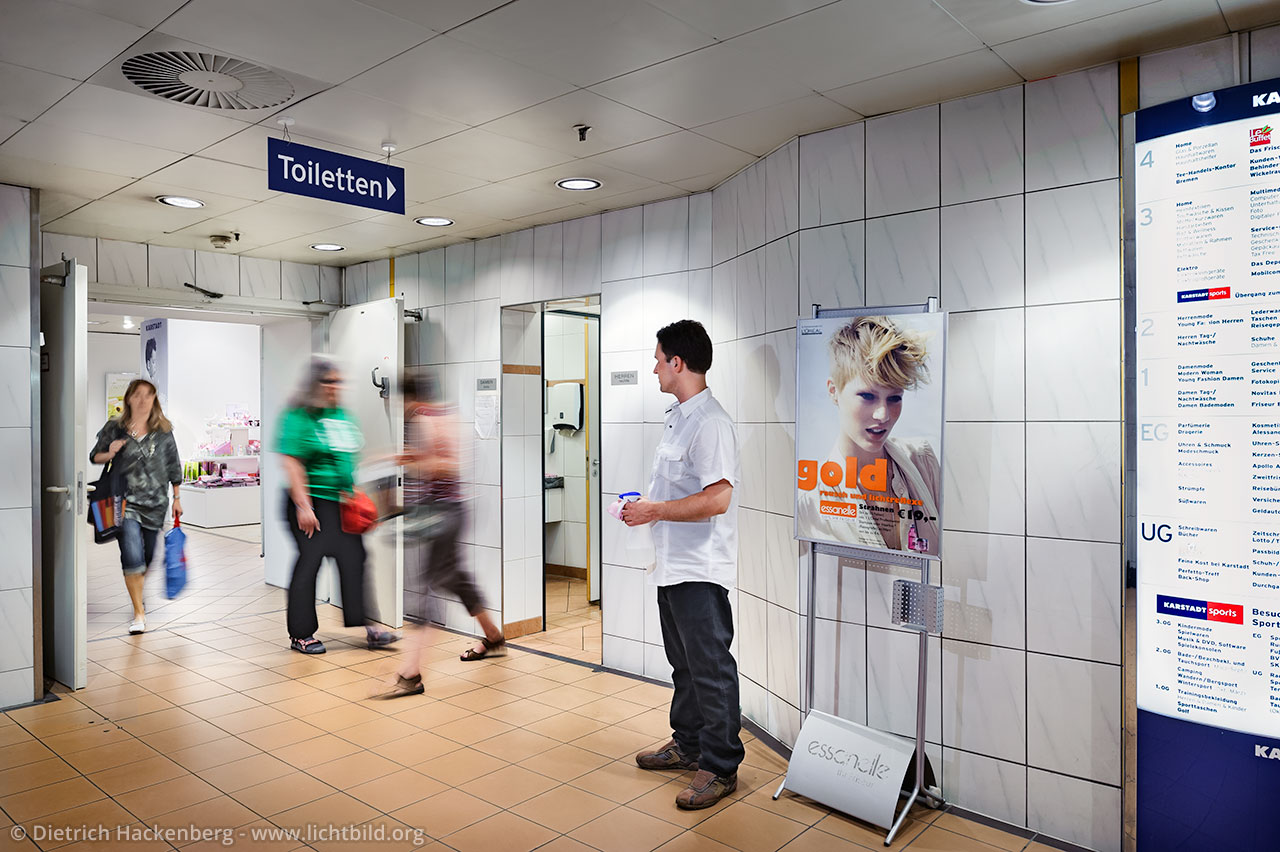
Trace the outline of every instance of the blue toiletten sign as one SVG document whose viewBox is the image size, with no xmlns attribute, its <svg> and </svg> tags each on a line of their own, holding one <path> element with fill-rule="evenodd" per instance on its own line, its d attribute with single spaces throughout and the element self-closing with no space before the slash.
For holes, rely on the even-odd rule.
<svg viewBox="0 0 1280 852">
<path fill-rule="evenodd" d="M 399 214 L 405 213 L 404 172 L 402 168 L 269 137 L 268 142 L 268 187 L 273 190 Z"/>
</svg>

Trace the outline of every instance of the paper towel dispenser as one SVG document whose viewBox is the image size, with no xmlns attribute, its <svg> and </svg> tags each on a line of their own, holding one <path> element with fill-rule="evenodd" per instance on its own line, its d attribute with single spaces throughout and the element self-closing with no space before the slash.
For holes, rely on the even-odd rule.
<svg viewBox="0 0 1280 852">
<path fill-rule="evenodd" d="M 554 429 L 565 429 L 580 430 L 583 425 L 582 415 L 584 385 L 574 382 L 564 382 L 547 387 L 547 427 Z"/>
</svg>

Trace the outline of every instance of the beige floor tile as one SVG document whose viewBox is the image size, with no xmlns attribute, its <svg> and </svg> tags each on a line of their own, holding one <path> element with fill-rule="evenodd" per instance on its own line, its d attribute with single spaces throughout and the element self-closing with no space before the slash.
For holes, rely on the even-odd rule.
<svg viewBox="0 0 1280 852">
<path fill-rule="evenodd" d="M 30 738 L 9 746 L 0 746 L 0 766 L 11 769 L 46 760 L 52 759 L 57 755 L 36 738 Z"/>
<path fill-rule="evenodd" d="M 303 720 L 330 732 L 338 732 L 344 729 L 381 718 L 379 713 L 359 704 L 349 703 L 343 706 L 324 709 L 309 716 L 302 716 Z"/>
<path fill-rule="evenodd" d="M 271 817 L 273 823 L 284 827 L 303 827 L 307 825 L 357 825 L 373 819 L 379 815 L 376 810 L 344 793 L 336 793 Z"/>
<path fill-rule="evenodd" d="M 562 785 L 509 809 L 517 814 L 561 833 L 568 833 L 617 808 L 617 803 L 569 785 Z"/>
<path fill-rule="evenodd" d="M 226 731 L 211 723 L 202 720 L 191 724 L 157 732 L 140 738 L 145 743 L 165 754 L 178 750 L 186 749 L 206 743 L 224 739 L 227 735 Z"/>
<path fill-rule="evenodd" d="M 117 796 L 115 800 L 138 819 L 145 821 L 159 815 L 215 798 L 222 794 L 219 790 L 196 776 L 187 775 Z"/>
<path fill-rule="evenodd" d="M 247 825 L 259 819 L 258 815 L 228 796 L 223 795 L 186 807 L 174 810 L 148 821 L 163 828 L 179 828 L 191 826 L 229 829 Z M 240 849 L 240 843 L 238 842 L 231 848 Z"/>
<path fill-rule="evenodd" d="M 380 716 L 372 720 L 340 731 L 338 735 L 356 744 L 369 749 L 410 736 L 419 730 L 414 726 L 394 717 Z"/>
<path fill-rule="evenodd" d="M 312 767 L 308 770 L 310 774 L 342 791 L 400 771 L 403 767 L 388 759 L 367 751 L 361 751 L 345 757 Z"/>
<path fill-rule="evenodd" d="M 911 843 L 910 849 L 922 852 L 996 852 L 1005 847 L 999 847 L 988 844 L 964 835 L 948 831 L 932 824 Z M 1028 841 L 1023 840 L 1023 845 L 1016 847 L 1020 851 Z"/>
<path fill-rule="evenodd" d="M 17 720 L 27 731 L 39 738 L 46 739 L 55 735 L 80 730 L 90 725 L 103 723 L 107 721 L 100 713 L 76 703 L 75 709 L 54 715 L 48 715 L 28 720 Z"/>
<path fill-rule="evenodd" d="M 605 852 L 650 852 L 682 833 L 683 829 L 642 812 L 626 807 L 621 807 L 586 824 L 568 835 Z"/>
<path fill-rule="evenodd" d="M 526 699 L 509 703 L 486 711 L 484 715 L 514 726 L 523 727 L 559 714 L 560 710 L 533 700 Z"/>
<path fill-rule="evenodd" d="M 319 690 L 312 690 L 312 694 L 273 702 L 270 706 L 299 719 L 319 712 L 348 704 L 349 702 L 343 697 Z"/>
<path fill-rule="evenodd" d="M 136 717 L 126 720 L 120 724 L 121 728 L 136 736 L 143 737 L 149 734 L 193 723 L 202 719 L 183 708 L 175 707 L 154 713 Z"/>
<path fill-rule="evenodd" d="M 893 844 L 887 848 L 882 845 L 887 832 L 879 828 L 839 813 L 833 813 L 816 823 L 812 830 L 821 831 L 849 841 L 857 845 L 873 848 L 903 849 L 910 844 L 928 827 L 928 823 L 916 819 L 908 818 L 894 839 Z"/>
<path fill-rule="evenodd" d="M 488 710 L 519 700 L 519 697 L 492 687 L 481 687 L 446 699 L 449 703 L 475 713 L 482 713 Z"/>
<path fill-rule="evenodd" d="M 174 688 L 157 692 L 160 696 L 174 705 L 184 706 L 229 694 L 233 694 L 235 690 L 223 683 L 218 683 L 201 678 L 202 682 L 184 685 Z"/>
<path fill-rule="evenodd" d="M 404 766 L 414 766 L 432 759 L 440 757 L 463 748 L 459 743 L 427 731 L 416 731 L 412 735 L 373 747 L 371 751 Z"/>
<path fill-rule="evenodd" d="M 570 742 L 592 733 L 602 730 L 609 726 L 603 722 L 570 712 L 563 712 L 556 715 L 525 726 L 527 729 L 562 742 Z"/>
<path fill-rule="evenodd" d="M 127 764 L 160 756 L 159 752 L 140 740 L 130 739 L 66 755 L 63 759 L 79 772 L 87 775 Z"/>
<path fill-rule="evenodd" d="M 608 759 L 595 753 L 569 745 L 563 745 L 520 762 L 523 767 L 563 782 L 567 782 L 596 770 L 610 763 Z"/>
<path fill-rule="evenodd" d="M 257 814 L 268 818 L 333 794 L 335 789 L 322 781 L 302 772 L 295 772 L 268 781 L 232 792 L 230 796 Z"/>
<path fill-rule="evenodd" d="M 60 758 L 52 757 L 40 761 L 0 771 L 0 798 L 11 796 L 29 790 L 69 779 L 79 774 L 74 768 Z"/>
<path fill-rule="evenodd" d="M 651 815 L 685 829 L 693 829 L 717 813 L 717 808 L 697 810 L 683 810 L 676 806 L 675 799 L 687 786 L 694 773 L 688 772 L 679 774 L 663 772 L 658 774 L 670 779 L 667 783 L 629 802 L 628 807 Z"/>
<path fill-rule="evenodd" d="M 169 752 L 166 756 L 192 773 L 201 773 L 208 769 L 260 754 L 261 750 L 239 738 L 224 736 L 223 738 L 187 748 Z"/>
<path fill-rule="evenodd" d="M 559 782 L 518 766 L 509 766 L 481 777 L 460 786 L 461 790 L 505 809 L 510 809 L 519 804 L 556 788 Z"/>
<path fill-rule="evenodd" d="M 762 786 L 745 797 L 743 801 L 754 806 L 807 825 L 811 826 L 829 814 L 831 810 L 809 799 L 785 790 L 778 800 L 774 801 L 772 797 L 778 786 L 774 784 Z"/>
<path fill-rule="evenodd" d="M 109 832 L 119 826 L 138 822 L 138 817 L 128 812 L 112 799 L 103 798 L 97 801 L 34 819 L 24 821 L 22 825 L 28 836 L 42 837 L 39 847 L 46 851 L 69 845 L 78 841 L 70 830 L 83 830 L 87 827 L 103 826 Z M 12 837 L 7 833 L 0 833 L 0 844 L 8 844 Z M 62 837 L 55 837 L 54 832 L 60 833 Z M 12 847 L 5 845 L 6 850 Z"/>
<path fill-rule="evenodd" d="M 427 698 L 425 703 L 416 704 L 417 699 L 404 698 L 402 704 L 396 706 L 405 709 L 395 709 L 394 717 L 421 729 L 432 731 L 445 724 L 472 715 L 470 712 L 443 701 L 438 701 Z"/>
<path fill-rule="evenodd" d="M 330 734 L 323 734 L 316 737 L 271 750 L 271 755 L 298 769 L 305 769 L 357 753 L 362 749 L 353 743 Z"/>
<path fill-rule="evenodd" d="M 935 828 L 942 829 L 968 837 L 1009 852 L 1020 852 L 1028 842 L 1026 838 L 950 813 L 942 813 L 932 822 Z"/>
<path fill-rule="evenodd" d="M 12 820 L 20 824 L 27 821 L 94 802 L 106 798 L 102 791 L 83 777 L 74 777 L 60 782 L 31 789 L 21 793 L 0 798 L 0 806 Z"/>
<path fill-rule="evenodd" d="M 601 672 L 575 682 L 575 686 L 593 691 L 602 695 L 613 696 L 636 687 L 636 680 L 606 672 Z M 646 704 L 646 709 L 654 705 Z"/>
<path fill-rule="evenodd" d="M 664 773 L 653 772 L 641 769 L 633 763 L 624 763 L 615 761 L 570 782 L 573 786 L 592 792 L 621 804 L 627 803 L 667 783 L 671 779 Z"/>
<path fill-rule="evenodd" d="M 299 719 L 289 719 L 258 729 L 244 732 L 237 735 L 242 739 L 263 750 L 272 751 L 317 737 L 325 733 L 324 730 Z"/>
<path fill-rule="evenodd" d="M 470 745 L 493 738 L 512 730 L 513 726 L 485 715 L 471 714 L 449 723 L 438 726 L 433 729 L 434 733 L 465 745 Z"/>
<path fill-rule="evenodd" d="M 504 761 L 470 748 L 463 748 L 440 757 L 429 760 L 415 766 L 417 770 L 450 786 L 457 786 L 495 771 L 507 765 Z"/>
<path fill-rule="evenodd" d="M 475 744 L 475 749 L 511 763 L 516 763 L 560 746 L 559 741 L 521 728 L 517 728 Z"/>
<path fill-rule="evenodd" d="M 19 743 L 32 741 L 38 739 L 15 722 L 11 723 L 0 728 L 0 746 L 7 746 Z"/>
<path fill-rule="evenodd" d="M 164 756 L 156 756 L 87 775 L 88 779 L 110 796 L 117 797 L 121 794 L 187 775 L 187 770 Z"/>
<path fill-rule="evenodd" d="M 657 849 L 656 852 L 738 852 L 740 851 L 693 831 L 686 831 Z M 834 838 L 829 838 L 838 843 L 844 843 Z M 791 852 L 790 844 L 786 849 Z M 833 848 L 830 852 L 838 852 Z M 859 848 L 858 852 L 866 852 Z"/>
<path fill-rule="evenodd" d="M 599 700 L 599 694 L 570 684 L 565 684 L 538 695 L 537 699 L 542 703 L 568 711 Z"/>
<path fill-rule="evenodd" d="M 445 785 L 427 776 L 410 769 L 401 769 L 345 790 L 349 795 L 385 813 L 389 813 L 449 789 Z"/>
<path fill-rule="evenodd" d="M 226 695 L 195 703 L 184 708 L 195 715 L 207 720 L 214 721 L 220 717 L 263 706 L 262 704 L 239 693 Z"/>
<path fill-rule="evenodd" d="M 502 812 L 449 835 L 444 841 L 448 846 L 461 852 L 491 852 L 496 849 L 501 849 L 505 852 L 530 852 L 556 838 L 556 833 L 540 825 L 508 812 Z"/>
<path fill-rule="evenodd" d="M 433 838 L 441 838 L 498 813 L 500 809 L 490 803 L 455 789 L 451 789 L 393 812 L 391 816 L 410 826 L 420 828 Z"/>
<path fill-rule="evenodd" d="M 598 753 L 615 760 L 631 756 L 646 748 L 656 744 L 648 735 L 614 726 L 600 730 L 574 740 L 570 744 Z"/>
<path fill-rule="evenodd" d="M 287 764 L 268 754 L 262 753 L 203 770 L 198 773 L 200 777 L 226 793 L 232 792 L 290 774 L 294 769 Z"/>
<path fill-rule="evenodd" d="M 539 700 L 541 695 L 563 685 L 561 682 L 540 677 L 535 674 L 522 674 L 518 677 L 502 681 L 494 686 L 504 692 L 526 698 L 531 698 Z M 518 669 L 494 666 L 495 669 L 502 668 L 508 671 L 519 673 Z M 561 708 L 555 708 L 558 712 Z"/>
<path fill-rule="evenodd" d="M 539 848 L 537 852 L 597 852 L 599 851 L 567 836 L 562 836 L 553 840 L 549 843 Z"/>
<path fill-rule="evenodd" d="M 414 852 L 426 848 L 445 849 L 441 845 L 430 840 L 426 833 L 386 816 L 380 816 L 364 824 L 350 827 L 350 833 L 340 833 L 335 839 L 314 841 L 311 846 L 316 852 L 367 852 L 372 848 L 384 852 Z"/>
<path fill-rule="evenodd" d="M 741 802 L 735 802 L 726 806 L 722 803 L 714 807 L 717 813 L 694 829 L 698 833 L 745 852 L 775 852 L 806 830 L 807 826 Z"/>
</svg>

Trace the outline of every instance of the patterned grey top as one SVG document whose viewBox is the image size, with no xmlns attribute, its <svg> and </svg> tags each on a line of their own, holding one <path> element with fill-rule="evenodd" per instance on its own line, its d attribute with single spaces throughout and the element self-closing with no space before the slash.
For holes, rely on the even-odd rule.
<svg viewBox="0 0 1280 852">
<path fill-rule="evenodd" d="M 113 466 L 118 464 L 125 473 L 127 486 L 125 516 L 138 521 L 144 528 L 157 530 L 163 527 L 166 517 L 169 499 L 169 487 L 184 481 L 177 446 L 172 432 L 150 432 L 140 439 L 133 438 L 118 420 L 112 419 L 104 425 L 90 454 L 90 463 L 97 454 L 109 451 L 110 444 L 121 437 L 127 441 L 112 462 Z"/>
</svg>

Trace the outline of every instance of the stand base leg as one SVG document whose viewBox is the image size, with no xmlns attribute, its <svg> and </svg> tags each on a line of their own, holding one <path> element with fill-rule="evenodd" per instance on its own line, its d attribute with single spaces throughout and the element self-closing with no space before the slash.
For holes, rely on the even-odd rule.
<svg viewBox="0 0 1280 852">
<path fill-rule="evenodd" d="M 890 829 L 885 839 L 884 844 L 886 847 L 891 845 L 895 836 L 901 828 L 907 818 L 911 808 L 922 791 L 918 782 L 911 792 L 899 815 Z"/>
<path fill-rule="evenodd" d="M 774 794 L 771 799 L 775 801 L 778 800 L 786 786 L 786 776 L 784 776 L 782 781 Z"/>
</svg>

